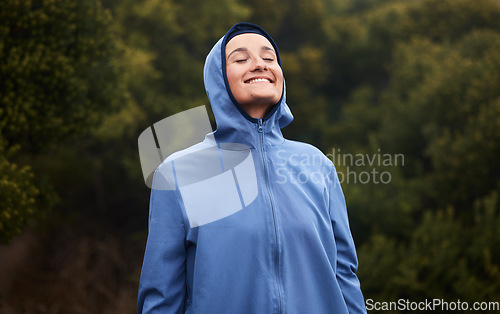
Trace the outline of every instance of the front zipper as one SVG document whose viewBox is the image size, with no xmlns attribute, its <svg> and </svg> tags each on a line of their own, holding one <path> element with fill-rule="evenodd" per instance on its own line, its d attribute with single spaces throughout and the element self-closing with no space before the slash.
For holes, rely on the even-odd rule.
<svg viewBox="0 0 500 314">
<path fill-rule="evenodd" d="M 279 301 L 279 313 L 282 313 L 281 294 L 281 290 L 279 282 L 279 246 L 277 226 L 276 219 L 277 221 L 276 212 L 273 204 L 273 200 L 270 188 L 268 175 L 267 170 L 267 164 L 265 160 L 264 143 L 264 139 L 263 124 L 262 119 L 258 119 L 258 131 L 260 134 L 259 138 L 260 146 L 260 151 L 262 159 L 264 174 L 265 184 L 269 199 L 273 216 L 273 220 L 275 236 L 276 245 L 275 254 L 275 267 L 276 281 L 278 293 Z"/>
</svg>

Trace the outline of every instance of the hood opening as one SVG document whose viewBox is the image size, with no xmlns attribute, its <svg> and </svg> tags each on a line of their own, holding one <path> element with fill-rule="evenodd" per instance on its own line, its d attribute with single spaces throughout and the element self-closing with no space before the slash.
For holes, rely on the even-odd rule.
<svg viewBox="0 0 500 314">
<path fill-rule="evenodd" d="M 222 42 L 221 51 L 221 58 L 222 72 L 226 89 L 229 96 L 232 102 L 243 116 L 248 120 L 254 123 L 258 123 L 258 119 L 251 117 L 243 108 L 237 101 L 234 97 L 230 89 L 227 77 L 226 66 L 225 48 L 227 43 L 234 37 L 241 34 L 250 33 L 255 33 L 263 36 L 268 39 L 271 44 L 275 50 L 278 64 L 282 68 L 280 56 L 278 48 L 276 44 L 270 35 L 262 28 L 256 25 L 251 23 L 241 22 L 233 25 L 225 35 Z M 262 120 L 265 121 L 269 119 L 276 111 L 279 107 L 283 99 L 284 93 L 284 78 L 283 80 L 282 93 L 280 98 L 278 102 L 274 104 L 270 111 Z"/>
</svg>

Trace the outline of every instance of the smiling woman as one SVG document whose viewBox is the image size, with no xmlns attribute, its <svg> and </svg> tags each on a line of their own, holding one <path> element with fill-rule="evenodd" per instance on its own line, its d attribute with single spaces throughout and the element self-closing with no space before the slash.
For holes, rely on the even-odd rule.
<svg viewBox="0 0 500 314">
<path fill-rule="evenodd" d="M 264 117 L 269 111 L 272 106 L 278 103 L 282 95 L 283 89 L 283 76 L 281 68 L 277 61 L 276 53 L 271 44 L 266 38 L 261 35 L 252 33 L 245 33 L 233 37 L 227 44 L 225 49 L 226 53 L 226 64 L 227 78 L 231 92 L 236 100 L 251 117 L 260 119 Z"/>
<path fill-rule="evenodd" d="M 331 161 L 320 151 L 311 145 L 285 139 L 280 130 L 294 120 L 285 98 L 286 92 L 278 48 L 272 38 L 260 27 L 247 23 L 237 23 L 214 46 L 207 57 L 204 69 L 205 88 L 217 123 L 216 131 L 207 135 L 204 141 L 169 157 L 155 171 L 151 194 L 148 238 L 139 288 L 138 313 L 367 313 L 357 276 L 357 257 L 350 230 L 344 198 L 336 171 Z M 243 167 L 229 157 L 242 154 L 247 166 Z M 297 156 L 319 162 L 309 163 L 296 163 Z M 186 186 L 184 173 L 194 173 Z M 192 216 L 203 223 L 193 223 Z M 289 180 L 297 174 L 299 180 Z"/>
</svg>

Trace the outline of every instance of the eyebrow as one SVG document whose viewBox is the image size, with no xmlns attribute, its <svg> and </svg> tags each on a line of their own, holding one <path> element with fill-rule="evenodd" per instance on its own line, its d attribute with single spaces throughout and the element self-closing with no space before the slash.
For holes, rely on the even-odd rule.
<svg viewBox="0 0 500 314">
<path fill-rule="evenodd" d="M 227 57 L 228 60 L 232 54 L 236 52 L 244 52 L 248 51 L 248 49 L 243 47 L 241 47 L 233 50 Z M 261 50 L 267 51 L 271 51 L 275 53 L 275 50 L 272 48 L 267 46 L 263 46 L 262 45 Z"/>
</svg>

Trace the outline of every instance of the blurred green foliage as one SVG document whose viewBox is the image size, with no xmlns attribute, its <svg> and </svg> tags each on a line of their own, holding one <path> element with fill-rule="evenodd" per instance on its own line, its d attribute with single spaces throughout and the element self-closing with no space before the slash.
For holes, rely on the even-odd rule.
<svg viewBox="0 0 500 314">
<path fill-rule="evenodd" d="M 33 182 L 33 174 L 29 166 L 20 167 L 14 163 L 9 162 L 8 158 L 9 154 L 5 150 L 4 143 L 0 137 L 0 203 L 1 207 L 0 216 L 0 242 L 5 243 L 12 237 L 21 233 L 24 226 L 29 218 L 34 215 L 35 207 L 35 198 L 39 192 Z"/>
<path fill-rule="evenodd" d="M 20 232 L 30 217 L 46 210 L 54 204 L 55 197 L 47 186 L 46 173 L 33 161 L 38 155 L 56 148 L 58 144 L 88 130 L 99 123 L 102 116 L 115 110 L 119 102 L 118 74 L 115 60 L 116 50 L 111 29 L 111 17 L 98 1 L 81 1 L 71 2 L 58 0 L 28 1 L 5 0 L 0 3 L 0 157 L 1 169 L 0 228 L 0 241 L 5 242 Z M 35 179 L 33 173 L 39 173 Z"/>
<path fill-rule="evenodd" d="M 500 52 L 500 2 L 493 0 L 332 0 L 296 1 L 257 0 L 250 3 L 237 0 L 178 1 L 170 0 L 102 0 L 103 8 L 97 0 L 73 1 L 1 1 L 0 82 L 0 236 L 4 242 L 19 232 L 34 211 L 53 207 L 55 216 L 75 216 L 82 221 L 93 221 L 97 235 L 114 230 L 127 235 L 145 229 L 149 190 L 144 186 L 137 150 L 137 137 L 147 126 L 182 110 L 208 103 L 203 86 L 202 73 L 204 59 L 215 42 L 237 21 L 255 22 L 269 31 L 279 45 L 287 87 L 287 99 L 296 120 L 283 131 L 287 137 L 312 143 L 328 154 L 379 156 L 404 156 L 404 163 L 391 164 L 356 165 L 335 161 L 338 172 L 388 172 L 390 183 L 343 182 L 360 263 L 359 274 L 365 298 L 387 301 L 441 298 L 451 301 L 498 301 L 500 290 L 500 235 L 495 231 L 500 221 Z M 53 205 L 56 194 L 61 202 Z"/>
<path fill-rule="evenodd" d="M 498 107 L 500 92 L 499 42 L 500 38 L 500 4 L 495 1 L 426 1 L 393 1 L 362 13 L 339 17 L 326 23 L 331 46 L 341 51 L 331 66 L 340 70 L 337 80 L 345 79 L 345 98 L 341 99 L 338 114 L 329 116 L 333 124 L 326 127 L 327 145 L 332 143 L 346 152 L 376 154 L 378 150 L 391 155 L 404 154 L 404 165 L 389 167 L 378 165 L 377 169 L 392 173 L 391 184 L 344 185 L 360 259 L 360 277 L 366 297 L 381 301 L 395 301 L 399 298 L 421 301 L 426 298 L 441 298 L 445 300 L 484 301 L 498 301 L 500 255 L 497 249 L 500 238 L 493 226 L 500 218 L 498 195 L 500 188 L 500 114 Z M 343 96 L 340 91 L 329 100 Z"/>
</svg>

